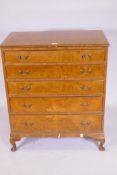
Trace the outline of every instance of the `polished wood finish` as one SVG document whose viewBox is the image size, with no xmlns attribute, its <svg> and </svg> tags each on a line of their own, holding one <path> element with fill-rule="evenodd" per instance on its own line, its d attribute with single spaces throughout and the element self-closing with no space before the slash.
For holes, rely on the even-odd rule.
<svg viewBox="0 0 117 175">
<path fill-rule="evenodd" d="M 23 66 L 25 65 L 8 66 L 6 67 L 6 71 L 7 77 L 10 79 L 17 78 L 21 79 L 24 78 L 28 78 L 45 79 L 43 80 L 52 79 L 50 80 L 54 79 L 59 80 L 63 79 L 63 80 L 67 79 L 68 80 L 73 79 L 77 80 L 78 79 L 93 79 L 95 78 L 100 79 L 104 78 L 105 72 L 105 66 L 103 65 L 76 65 L 77 64 L 73 65 L 37 65 L 33 66 L 31 65 Z"/>
<path fill-rule="evenodd" d="M 8 82 L 8 86 L 9 96 L 13 97 L 14 96 L 30 96 L 34 97 L 45 96 L 54 96 L 59 95 L 63 96 L 68 95 L 74 96 L 73 95 L 81 96 L 79 95 L 98 95 L 103 94 L 104 90 L 104 81 L 102 80 L 86 80 L 82 81 L 84 80 L 75 81 L 73 80 L 69 81 L 68 80 L 64 81 L 48 81 L 26 82 L 16 82 L 12 81 Z"/>
<path fill-rule="evenodd" d="M 10 109 L 11 113 L 24 113 L 22 112 L 29 113 L 66 113 L 70 113 L 87 112 L 102 112 L 102 108 L 103 102 L 102 97 L 43 97 L 39 98 L 10 98 Z"/>
<path fill-rule="evenodd" d="M 1 46 L 2 50 L 2 56 L 8 107 L 9 112 L 11 129 L 10 142 L 13 146 L 11 151 L 16 151 L 16 141 L 19 141 L 23 137 L 81 137 L 92 138 L 100 142 L 99 147 L 100 151 L 104 150 L 104 144 L 105 140 L 104 135 L 104 114 L 105 102 L 106 80 L 108 46 L 109 44 L 102 31 L 51 31 L 49 32 L 21 32 L 11 33 Z"/>
<path fill-rule="evenodd" d="M 80 50 L 80 49 L 78 50 L 67 50 L 69 51 L 63 50 L 56 51 L 54 50 L 46 51 L 46 52 L 42 50 L 38 51 L 13 51 L 15 52 L 11 51 L 5 53 L 5 60 L 6 64 L 11 63 L 11 64 L 16 63 L 24 63 L 22 64 L 29 63 L 55 63 L 91 63 L 103 63 L 105 60 L 104 54 L 104 50 L 98 49 L 100 50 L 84 50 L 86 49 Z"/>
<path fill-rule="evenodd" d="M 35 132 L 35 133 L 39 132 L 40 133 L 54 132 L 58 134 L 58 132 L 61 134 L 65 132 L 66 133 L 72 132 L 73 133 L 77 133 L 78 131 L 82 132 L 86 132 L 86 131 L 90 132 L 95 131 L 101 131 L 102 128 L 101 121 L 102 116 L 98 115 L 59 115 L 29 115 L 31 116 L 25 115 L 14 115 L 12 118 L 13 131 L 18 133 L 22 132 L 21 133 L 27 134 L 27 132 L 30 133 L 30 134 Z"/>
<path fill-rule="evenodd" d="M 45 46 L 49 46 L 49 48 L 52 44 L 52 46 L 57 43 L 59 47 L 60 46 L 71 46 L 76 45 L 78 46 L 83 45 L 90 46 L 88 45 L 95 46 L 108 46 L 109 44 L 103 32 L 98 30 L 81 30 L 77 31 L 73 30 L 75 31 L 51 31 L 33 32 L 12 32 L 6 39 L 2 44 L 1 47 L 34 47 Z"/>
</svg>

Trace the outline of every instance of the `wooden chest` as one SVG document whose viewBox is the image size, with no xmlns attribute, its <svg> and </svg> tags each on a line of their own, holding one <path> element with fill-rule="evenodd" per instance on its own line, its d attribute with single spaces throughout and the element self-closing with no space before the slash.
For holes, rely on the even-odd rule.
<svg viewBox="0 0 117 175">
<path fill-rule="evenodd" d="M 15 142 L 23 137 L 86 137 L 95 139 L 100 142 L 99 147 L 100 150 L 104 150 L 103 144 L 105 140 L 104 135 L 104 113 L 105 101 L 106 79 L 108 45 L 109 45 L 102 31 L 51 31 L 49 32 L 21 32 L 11 33 L 1 45 L 3 65 L 7 97 L 11 130 L 10 141 L 13 146 L 12 151 L 16 151 L 16 146 Z"/>
</svg>

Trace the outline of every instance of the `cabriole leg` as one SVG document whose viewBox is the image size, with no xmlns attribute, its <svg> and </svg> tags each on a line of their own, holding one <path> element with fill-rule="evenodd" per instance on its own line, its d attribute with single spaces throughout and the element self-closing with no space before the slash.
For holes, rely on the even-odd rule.
<svg viewBox="0 0 117 175">
<path fill-rule="evenodd" d="M 101 139 L 103 140 L 100 140 L 99 149 L 100 151 L 104 151 L 105 149 L 104 145 L 105 141 L 105 139 Z"/>
<path fill-rule="evenodd" d="M 16 151 L 16 143 L 15 142 L 20 140 L 20 138 L 10 137 L 10 142 L 12 146 L 11 151 L 14 152 Z"/>
<path fill-rule="evenodd" d="M 10 138 L 10 142 L 12 146 L 11 151 L 15 152 L 16 150 L 16 146 L 15 139 L 14 138 Z"/>
</svg>

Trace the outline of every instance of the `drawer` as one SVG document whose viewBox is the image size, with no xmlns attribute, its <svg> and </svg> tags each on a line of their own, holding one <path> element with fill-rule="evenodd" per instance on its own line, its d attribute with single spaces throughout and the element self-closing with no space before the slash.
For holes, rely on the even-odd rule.
<svg viewBox="0 0 117 175">
<path fill-rule="evenodd" d="M 41 133 L 54 132 L 59 134 L 66 133 L 72 133 L 85 132 L 100 131 L 102 128 L 101 119 L 102 121 L 102 116 L 96 115 L 13 115 L 11 119 L 12 128 L 13 132 L 31 133 L 31 134 L 36 133 Z"/>
<path fill-rule="evenodd" d="M 14 113 L 61 113 L 68 113 L 91 112 L 91 111 L 96 112 L 102 112 L 102 110 L 103 104 L 102 106 L 103 100 L 101 96 L 99 97 L 49 97 L 31 98 L 10 98 L 10 102 L 11 112 Z"/>
<path fill-rule="evenodd" d="M 33 66 L 29 66 L 30 65 L 26 66 L 6 66 L 7 77 L 10 78 L 21 78 L 19 79 L 25 78 L 46 79 L 76 79 L 81 78 L 79 79 L 94 78 L 92 79 L 97 78 L 99 79 L 104 77 L 104 65 L 60 65 L 54 65 L 48 66 L 50 65 Z"/>
<path fill-rule="evenodd" d="M 54 51 L 9 51 L 5 52 L 5 61 L 9 63 L 11 62 L 14 63 L 66 63 L 71 62 L 71 63 L 75 62 L 86 63 L 91 62 L 89 63 L 100 62 L 104 62 L 104 50 L 66 50 L 58 50 Z"/>
<path fill-rule="evenodd" d="M 99 94 L 103 93 L 104 85 L 104 81 L 100 80 L 96 81 L 85 81 L 87 80 L 81 81 L 72 81 L 68 80 L 70 81 L 48 81 L 30 82 L 8 82 L 8 91 L 11 97 L 12 96 L 21 96 L 19 95 L 28 96 L 36 96 L 53 95 L 78 95 L 95 94 Z"/>
</svg>

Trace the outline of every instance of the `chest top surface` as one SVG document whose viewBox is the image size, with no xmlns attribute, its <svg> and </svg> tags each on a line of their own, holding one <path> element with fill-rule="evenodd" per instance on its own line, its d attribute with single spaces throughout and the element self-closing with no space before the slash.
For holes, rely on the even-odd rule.
<svg viewBox="0 0 117 175">
<path fill-rule="evenodd" d="M 100 45 L 104 46 L 108 46 L 109 44 L 103 32 L 104 31 L 96 30 L 76 30 L 74 31 L 49 31 L 31 32 L 14 32 L 10 33 L 8 37 L 3 41 L 0 47 L 33 47 L 46 46 L 54 44 L 56 44 L 59 46 L 80 46 L 85 45 L 85 46 L 89 45 L 90 46 L 94 45 L 98 46 Z"/>
</svg>

